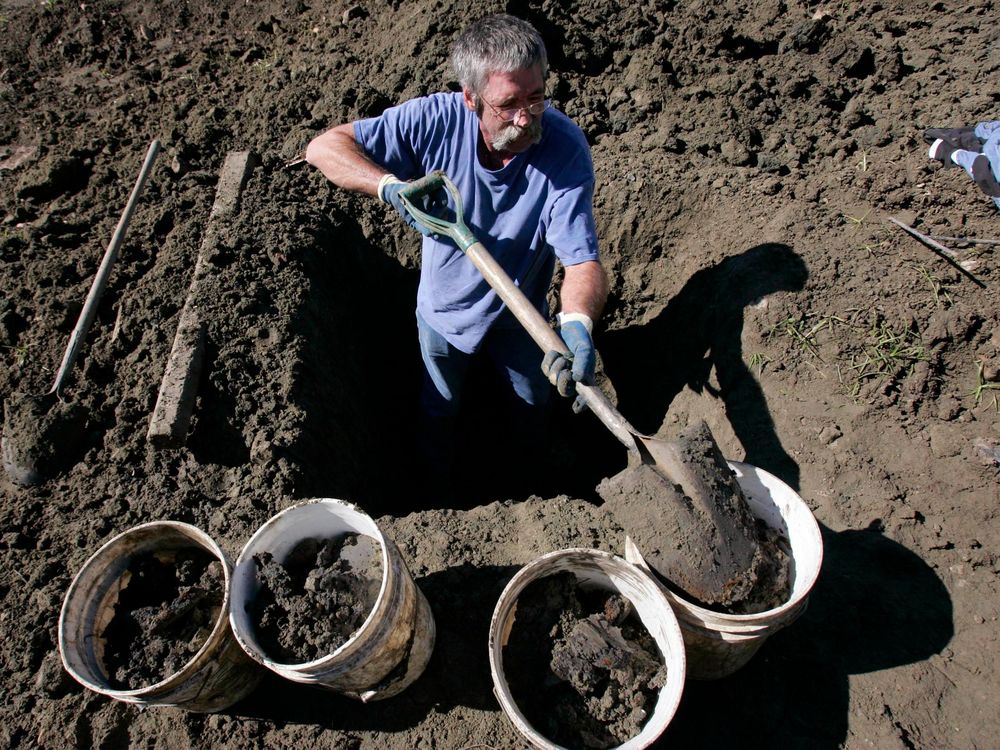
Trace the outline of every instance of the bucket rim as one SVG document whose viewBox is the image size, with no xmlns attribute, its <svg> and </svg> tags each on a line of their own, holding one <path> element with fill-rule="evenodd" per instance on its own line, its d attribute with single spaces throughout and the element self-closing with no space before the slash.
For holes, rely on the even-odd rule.
<svg viewBox="0 0 1000 750">
<path fill-rule="evenodd" d="M 683 695 L 687 669 L 685 647 L 681 628 L 673 608 L 654 579 L 645 571 L 619 555 L 600 549 L 573 547 L 548 552 L 526 564 L 517 571 L 505 587 L 498 600 L 491 617 L 489 636 L 489 660 L 495 695 L 517 731 L 530 745 L 545 750 L 556 750 L 562 748 L 536 729 L 525 717 L 508 689 L 503 662 L 503 650 L 513 624 L 511 610 L 516 608 L 517 598 L 531 582 L 562 570 L 554 569 L 549 574 L 543 571 L 562 558 L 578 557 L 597 561 L 602 573 L 610 578 L 610 572 L 601 564 L 635 572 L 638 581 L 642 582 L 644 593 L 653 598 L 663 616 L 660 620 L 668 647 L 666 652 L 650 628 L 643 623 L 654 639 L 667 667 L 667 681 L 658 693 L 657 704 L 640 733 L 615 748 L 615 750 L 637 750 L 647 747 L 661 736 L 675 716 Z M 659 706 L 660 696 L 668 699 L 660 719 L 662 726 L 653 736 L 637 742 Z"/>
<path fill-rule="evenodd" d="M 299 662 L 285 662 L 272 658 L 259 647 L 254 636 L 253 643 L 246 637 L 254 633 L 247 634 L 237 621 L 231 609 L 229 617 L 232 629 L 238 643 L 248 655 L 261 665 L 284 676 L 286 670 L 307 670 L 313 667 L 322 667 L 324 663 L 334 659 L 354 644 L 359 634 L 370 628 L 387 594 L 390 574 L 389 567 L 391 563 L 386 537 L 373 517 L 356 504 L 339 498 L 310 498 L 295 503 L 273 515 L 253 533 L 241 550 L 234 565 L 234 572 L 247 562 L 246 554 L 258 538 L 288 517 L 310 506 L 325 505 L 344 508 L 366 518 L 371 524 L 374 534 L 370 535 L 378 544 L 381 552 L 382 573 L 379 591 L 365 619 L 342 644 L 332 651 L 309 661 Z"/>
<path fill-rule="evenodd" d="M 174 684 L 198 672 L 206 655 L 224 638 L 229 623 L 231 560 L 211 536 L 199 528 L 186 522 L 169 520 L 157 520 L 137 525 L 115 535 L 90 555 L 75 575 L 64 597 L 57 628 L 57 645 L 64 668 L 81 684 L 94 691 L 116 699 L 131 702 L 156 695 L 172 688 Z M 147 534 L 158 528 L 179 532 L 192 541 L 200 543 L 201 548 L 212 553 L 223 566 L 223 601 L 211 631 L 197 652 L 178 669 L 156 682 L 145 686 L 124 690 L 112 688 L 107 681 L 97 683 L 79 672 L 67 659 L 67 619 L 71 603 L 79 592 L 84 572 L 108 556 L 130 536 Z"/>
</svg>

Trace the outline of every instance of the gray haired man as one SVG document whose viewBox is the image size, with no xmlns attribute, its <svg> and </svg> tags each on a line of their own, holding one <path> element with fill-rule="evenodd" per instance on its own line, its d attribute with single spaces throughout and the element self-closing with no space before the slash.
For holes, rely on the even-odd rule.
<svg viewBox="0 0 1000 750">
<path fill-rule="evenodd" d="M 534 344 L 476 268 L 450 240 L 425 233 L 416 309 L 418 332 L 425 372 L 421 401 L 424 430 L 422 445 L 428 461 L 446 473 L 453 458 L 453 426 L 461 401 L 462 390 L 473 356 L 488 356 L 510 385 L 510 408 L 524 435 L 541 439 L 551 383 L 565 396 L 573 395 L 574 383 L 592 380 L 596 358 L 590 332 L 605 303 L 609 283 L 600 261 L 592 208 L 594 177 L 589 148 L 581 130 L 546 99 L 547 55 L 541 37 L 529 23 L 508 15 L 495 15 L 471 23 L 454 44 L 450 61 L 463 91 L 424 96 L 385 110 L 380 116 L 337 126 L 310 142 L 306 159 L 339 187 L 376 196 L 394 207 L 411 226 L 420 229 L 397 197 L 405 182 L 442 169 L 457 186 L 466 209 L 466 221 L 508 274 L 543 314 L 556 259 L 564 266 L 564 279 L 560 288 L 560 331 L 572 355 L 566 358 L 551 352 L 542 359 Z"/>
</svg>

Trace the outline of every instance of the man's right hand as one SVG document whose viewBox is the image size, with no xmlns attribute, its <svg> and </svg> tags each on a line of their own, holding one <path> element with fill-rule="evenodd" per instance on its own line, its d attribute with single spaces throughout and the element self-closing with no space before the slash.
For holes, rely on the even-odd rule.
<svg viewBox="0 0 1000 750">
<path fill-rule="evenodd" d="M 407 224 L 426 236 L 431 236 L 431 230 L 421 224 L 411 215 L 398 194 L 409 184 L 391 175 L 387 175 L 379 182 L 378 197 L 395 208 Z"/>
</svg>

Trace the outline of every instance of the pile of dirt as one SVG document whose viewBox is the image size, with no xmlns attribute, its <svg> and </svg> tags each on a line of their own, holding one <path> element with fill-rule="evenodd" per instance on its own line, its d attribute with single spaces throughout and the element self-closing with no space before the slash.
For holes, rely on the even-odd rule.
<svg viewBox="0 0 1000 750">
<path fill-rule="evenodd" d="M 225 581 L 221 563 L 211 554 L 196 548 L 186 548 L 172 552 L 141 553 L 131 558 L 123 575 L 123 583 L 114 606 L 114 614 L 99 637 L 103 643 L 103 660 L 110 687 L 117 690 L 132 690 L 154 684 L 176 673 L 197 654 L 209 637 L 219 618 L 225 593 Z"/>
<path fill-rule="evenodd" d="M 265 653 L 275 661 L 290 664 L 309 662 L 332 653 L 352 636 L 371 613 L 378 596 L 382 580 L 381 547 L 370 537 L 350 532 L 331 539 L 306 538 L 299 542 L 280 563 L 265 551 L 254 556 L 260 587 L 254 600 L 247 605 L 256 624 L 256 635 Z"/>
<path fill-rule="evenodd" d="M 879 3 L 593 2 L 516 0 L 390 2 L 11 0 L 0 14 L 0 397 L 46 392 L 151 139 L 163 144 L 64 396 L 85 410 L 88 423 L 74 461 L 41 486 L 22 488 L 0 476 L 0 745 L 11 748 L 166 747 L 188 750 L 320 745 L 350 748 L 517 746 L 518 739 L 493 697 L 486 655 L 490 612 L 516 568 L 551 550 L 582 545 L 621 554 L 624 534 L 593 488 L 626 466 L 621 446 L 591 417 L 555 403 L 542 483 L 527 482 L 500 395 L 486 380 L 460 459 L 466 475 L 452 504 L 414 493 L 415 408 L 420 369 L 413 314 L 420 238 L 374 199 L 336 190 L 298 158 L 311 138 L 333 125 L 371 115 L 412 96 L 454 89 L 447 48 L 471 15 L 506 10 L 534 22 L 550 51 L 549 97 L 582 127 L 593 151 L 595 224 L 612 289 L 594 337 L 618 408 L 640 432 L 668 439 L 704 418 L 726 457 L 766 469 L 800 494 L 821 522 L 825 562 L 806 612 L 733 677 L 707 684 L 690 683 L 662 744 L 675 747 L 983 747 L 1000 733 L 998 461 L 1000 441 L 1000 302 L 997 246 L 970 242 L 998 238 L 997 210 L 962 172 L 928 160 L 922 130 L 998 118 L 996 1 L 885 0 Z M 196 524 L 235 556 L 257 528 L 285 507 L 314 496 L 349 499 L 386 525 L 432 607 L 440 636 L 425 674 L 396 699 L 369 704 L 267 681 L 241 705 L 208 719 L 167 709 L 144 711 L 90 694 L 63 674 L 56 645 L 60 604 L 76 570 L 113 534 L 144 522 L 170 518 Z M 232 216 L 209 248 L 200 287 L 207 348 L 190 431 L 182 448 L 156 449 L 145 437 L 227 153 L 247 149 L 261 157 Z M 986 287 L 977 285 L 886 219 L 893 216 L 943 241 Z"/>
<path fill-rule="evenodd" d="M 772 532 L 763 522 L 754 517 L 732 470 L 728 467 L 706 423 L 701 421 L 682 431 L 672 445 L 685 477 L 669 477 L 661 467 L 644 463 L 633 465 L 599 485 L 597 490 L 654 571 L 672 587 L 692 601 L 720 611 L 735 613 L 761 612 L 786 602 L 791 592 L 791 559 L 786 546 L 779 543 L 780 532 Z"/>
<path fill-rule="evenodd" d="M 503 653 L 504 669 L 513 698 L 530 724 L 552 742 L 566 747 L 603 748 L 618 747 L 640 732 L 656 704 L 657 692 L 666 682 L 666 667 L 656 645 L 624 597 L 608 591 L 583 588 L 572 573 L 559 573 L 531 582 L 518 597 L 515 619 Z"/>
</svg>

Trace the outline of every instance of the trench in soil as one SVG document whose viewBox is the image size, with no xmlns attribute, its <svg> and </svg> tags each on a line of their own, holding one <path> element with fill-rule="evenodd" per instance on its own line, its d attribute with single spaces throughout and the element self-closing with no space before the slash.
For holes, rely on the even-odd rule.
<svg viewBox="0 0 1000 750">
<path fill-rule="evenodd" d="M 397 248 L 374 245 L 356 223 L 343 222 L 325 227 L 308 256 L 309 292 L 293 327 L 306 342 L 296 369 L 294 399 L 306 414 L 303 435 L 294 448 L 305 470 L 296 491 L 303 496 L 334 496 L 360 503 L 369 513 L 398 515 L 442 505 L 462 510 L 498 500 L 567 494 L 599 501 L 595 489 L 600 479 L 619 471 L 625 464 L 625 450 L 591 414 L 573 415 L 569 402 L 553 394 L 548 437 L 541 456 L 527 455 L 524 436 L 505 408 L 504 382 L 484 358 L 474 364 L 467 385 L 459 424 L 455 497 L 445 499 L 421 492 L 417 448 L 417 408 L 422 371 L 414 312 L 419 271 L 392 257 Z"/>
</svg>

